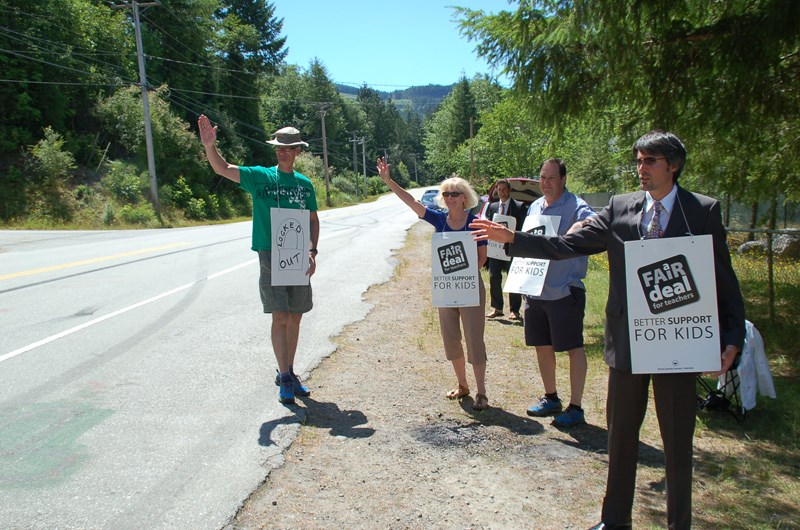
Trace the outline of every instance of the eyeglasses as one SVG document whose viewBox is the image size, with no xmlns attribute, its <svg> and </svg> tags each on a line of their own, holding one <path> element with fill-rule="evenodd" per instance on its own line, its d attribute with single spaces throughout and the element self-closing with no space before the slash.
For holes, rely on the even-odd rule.
<svg viewBox="0 0 800 530">
<path fill-rule="evenodd" d="M 278 146 L 277 148 L 276 146 L 276 151 L 292 151 L 297 148 L 295 147 L 297 146 Z"/>
<path fill-rule="evenodd" d="M 649 167 L 654 165 L 658 160 L 667 159 L 667 157 L 661 157 L 645 156 L 647 157 L 637 158 L 632 160 L 631 163 L 634 166 L 644 165 Z"/>
<path fill-rule="evenodd" d="M 463 195 L 463 193 L 459 191 L 454 191 L 450 192 L 444 191 L 446 192 L 441 192 L 441 195 L 446 198 L 451 197 L 457 197 Z"/>
</svg>

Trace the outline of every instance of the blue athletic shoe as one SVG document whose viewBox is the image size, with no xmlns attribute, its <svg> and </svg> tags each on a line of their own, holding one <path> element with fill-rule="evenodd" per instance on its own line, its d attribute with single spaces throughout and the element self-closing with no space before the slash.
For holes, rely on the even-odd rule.
<svg viewBox="0 0 800 530">
<path fill-rule="evenodd" d="M 285 404 L 295 404 L 295 395 L 293 387 L 293 382 L 290 380 L 286 381 L 281 381 L 279 389 L 279 399 L 280 403 Z"/>
<path fill-rule="evenodd" d="M 562 411 L 562 403 L 560 399 L 551 399 L 546 396 L 542 396 L 539 400 L 538 403 L 527 409 L 527 415 L 531 416 L 540 417 L 552 415 Z"/>
<path fill-rule="evenodd" d="M 294 394 L 301 397 L 307 397 L 311 395 L 311 391 L 307 387 L 302 384 L 297 376 L 293 373 L 291 373 Z"/>
<path fill-rule="evenodd" d="M 294 372 L 290 373 L 292 379 L 294 395 L 302 397 L 307 397 L 311 395 L 311 391 L 307 387 L 302 384 Z M 280 373 L 276 373 L 275 384 L 276 386 L 280 386 L 281 382 Z"/>
<path fill-rule="evenodd" d="M 585 418 L 584 411 L 569 405 L 565 411 L 554 418 L 551 425 L 562 427 L 570 427 L 586 423 Z"/>
</svg>

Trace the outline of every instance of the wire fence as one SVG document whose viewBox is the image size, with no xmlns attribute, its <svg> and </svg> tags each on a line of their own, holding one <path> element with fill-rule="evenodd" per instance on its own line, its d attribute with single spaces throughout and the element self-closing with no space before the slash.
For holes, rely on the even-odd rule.
<svg viewBox="0 0 800 530">
<path fill-rule="evenodd" d="M 770 323 L 775 324 L 776 314 L 794 314 L 791 309 L 800 288 L 800 229 L 769 230 L 765 229 L 728 228 L 728 243 L 732 253 L 733 265 L 739 279 L 743 293 L 748 305 L 747 309 L 760 314 L 766 308 Z M 776 244 L 780 236 L 788 236 L 787 240 L 781 241 L 780 250 Z M 751 241 L 755 235 L 756 241 L 755 245 Z"/>
</svg>

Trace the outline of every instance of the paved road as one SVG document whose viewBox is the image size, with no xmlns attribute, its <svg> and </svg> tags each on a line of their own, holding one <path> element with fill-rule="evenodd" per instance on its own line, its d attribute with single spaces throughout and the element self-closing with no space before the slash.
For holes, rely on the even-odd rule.
<svg viewBox="0 0 800 530">
<path fill-rule="evenodd" d="M 268 340 L 270 321 L 261 311 L 257 290 L 257 259 L 249 248 L 251 223 L 179 229 L 128 231 L 0 231 L 0 528 L 221 528 L 235 513 L 243 501 L 262 482 L 296 432 L 282 421 L 291 413 L 276 401 L 275 362 Z M 317 275 L 313 279 L 315 307 L 303 320 L 296 371 L 307 373 L 334 350 L 331 338 L 369 311 L 361 296 L 372 285 L 388 280 L 394 265 L 390 250 L 398 248 L 416 217 L 393 196 L 364 205 L 322 212 Z M 322 391 L 314 399 L 325 400 Z"/>
</svg>

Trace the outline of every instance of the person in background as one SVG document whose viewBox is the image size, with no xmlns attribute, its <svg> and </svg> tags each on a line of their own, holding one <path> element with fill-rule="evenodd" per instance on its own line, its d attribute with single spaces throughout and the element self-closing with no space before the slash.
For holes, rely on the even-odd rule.
<svg viewBox="0 0 800 530">
<path fill-rule="evenodd" d="M 494 186 L 498 193 L 499 201 L 490 203 L 487 207 L 486 218 L 491 219 L 498 213 L 516 218 L 516 228 L 521 230 L 526 214 L 524 203 L 511 198 L 511 187 L 508 179 L 501 179 L 495 182 Z M 490 280 L 490 303 L 493 310 L 487 314 L 487 318 L 495 318 L 504 316 L 504 301 L 502 289 L 502 278 L 503 272 L 508 273 L 511 262 L 502 259 L 488 258 L 488 264 Z M 522 299 L 521 295 L 517 293 L 508 293 L 509 307 L 512 319 L 521 320 L 520 311 Z"/>
<path fill-rule="evenodd" d="M 535 296 L 526 296 L 524 327 L 526 345 L 535 347 L 540 372 L 544 388 L 544 395 L 526 411 L 529 416 L 546 416 L 558 414 L 553 421 L 554 425 L 566 427 L 585 423 L 582 399 L 587 373 L 587 361 L 583 340 L 583 325 L 586 297 L 585 287 L 582 281 L 586 276 L 588 265 L 588 257 L 582 256 L 567 260 L 550 262 L 541 295 Z M 543 162 L 540 168 L 540 186 L 543 196 L 532 203 L 528 210 L 528 215 L 559 216 L 558 234 L 564 234 L 576 223 L 595 215 L 591 207 L 583 200 L 566 189 L 567 171 L 564 162 L 556 157 Z M 562 402 L 558 395 L 556 383 L 556 352 L 568 352 L 570 369 L 570 403 L 562 413 Z"/>
<path fill-rule="evenodd" d="M 690 529 L 692 522 L 692 460 L 696 410 L 696 373 L 684 372 L 648 374 L 632 374 L 627 302 L 625 242 L 647 239 L 680 237 L 690 235 L 712 235 L 722 370 L 715 375 L 727 372 L 741 350 L 745 335 L 744 305 L 737 278 L 732 266 L 719 201 L 687 190 L 676 184 L 686 162 L 686 150 L 679 138 L 672 133 L 655 130 L 636 140 L 632 150 L 642 191 L 614 196 L 600 214 L 582 222 L 581 227 L 564 235 L 550 237 L 511 231 L 501 225 L 480 219 L 471 224 L 476 241 L 488 239 L 507 244 L 508 255 L 546 259 L 564 259 L 606 251 L 609 263 L 609 287 L 606 315 L 604 356 L 609 367 L 607 409 L 608 439 L 608 475 L 600 522 L 591 530 L 631 528 L 640 430 L 647 410 L 649 387 L 652 380 L 655 407 L 664 448 L 666 480 L 667 522 L 670 529 Z"/>
<path fill-rule="evenodd" d="M 201 115 L 198 121 L 199 133 L 212 169 L 218 174 L 236 183 L 253 197 L 252 249 L 258 253 L 260 265 L 259 287 L 264 313 L 272 313 L 271 340 L 278 367 L 279 402 L 286 404 L 295 403 L 295 395 L 303 397 L 311 395 L 309 389 L 301 383 L 293 369 L 302 315 L 313 308 L 311 285 L 271 286 L 271 260 L 272 246 L 270 208 L 303 209 L 310 210 L 310 238 L 308 276 L 312 276 L 316 269 L 317 246 L 319 235 L 319 222 L 315 192 L 312 181 L 294 170 L 294 162 L 302 147 L 309 145 L 301 140 L 300 132 L 291 126 L 279 129 L 267 143 L 275 146 L 278 162 L 275 167 L 247 166 L 237 166 L 226 162 L 216 148 L 217 126 L 212 126 L 207 116 Z"/>
<path fill-rule="evenodd" d="M 439 320 L 446 358 L 451 361 L 457 380 L 457 386 L 445 395 L 450 399 L 458 399 L 468 396 L 470 392 L 467 380 L 461 329 L 463 324 L 463 334 L 466 344 L 467 358 L 473 369 L 477 390 L 472 406 L 474 410 L 484 410 L 488 408 L 488 400 L 485 387 L 485 376 L 487 355 L 484 339 L 485 320 L 484 316 L 485 298 L 485 288 L 482 282 L 478 282 L 480 297 L 480 305 L 471 307 L 438 307 Z M 478 218 L 467 211 L 478 203 L 478 196 L 466 180 L 456 176 L 444 180 L 440 185 L 440 193 L 436 201 L 448 211 L 442 212 L 425 207 L 391 178 L 389 165 L 381 157 L 377 162 L 378 172 L 384 183 L 419 217 L 434 226 L 435 232 L 467 231 L 469 223 Z M 487 257 L 487 242 L 483 241 L 478 243 L 478 269 L 485 264 Z"/>
</svg>

